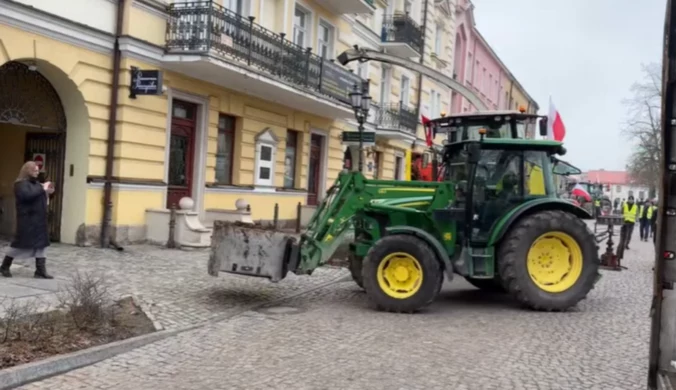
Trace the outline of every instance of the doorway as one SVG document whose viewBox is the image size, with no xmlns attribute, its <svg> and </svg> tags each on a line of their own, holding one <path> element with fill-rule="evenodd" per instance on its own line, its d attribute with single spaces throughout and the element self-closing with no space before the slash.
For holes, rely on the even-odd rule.
<svg viewBox="0 0 676 390">
<path fill-rule="evenodd" d="M 319 193 L 321 188 L 321 177 L 323 157 L 324 137 L 318 134 L 311 134 L 309 160 L 308 191 L 307 205 L 316 206 L 318 202 Z"/>
<path fill-rule="evenodd" d="M 8 62 L 0 67 L 0 155 L 2 159 L 0 166 L 0 236 L 13 236 L 16 225 L 14 183 L 23 164 L 27 161 L 35 160 L 41 167 L 40 181 L 53 181 L 56 191 L 49 200 L 48 219 L 49 236 L 51 241 L 61 241 L 61 234 L 63 199 L 65 150 L 66 144 L 66 116 L 61 100 L 53 86 L 40 72 L 40 68 L 32 67 L 20 62 Z"/>
<path fill-rule="evenodd" d="M 172 102 L 172 112 L 170 142 L 169 149 L 167 203 L 165 207 L 170 208 L 173 206 L 178 207 L 179 201 L 184 197 L 192 197 L 194 162 L 196 122 L 198 105 L 175 99 Z"/>
<path fill-rule="evenodd" d="M 63 202 L 62 191 L 63 193 L 65 138 L 65 133 L 29 133 L 26 134 L 24 156 L 24 161 L 35 161 L 40 168 L 39 181 L 44 182 L 51 181 L 55 187 L 55 192 L 50 198 L 48 208 L 48 225 L 50 240 L 60 242 L 60 225 Z"/>
</svg>

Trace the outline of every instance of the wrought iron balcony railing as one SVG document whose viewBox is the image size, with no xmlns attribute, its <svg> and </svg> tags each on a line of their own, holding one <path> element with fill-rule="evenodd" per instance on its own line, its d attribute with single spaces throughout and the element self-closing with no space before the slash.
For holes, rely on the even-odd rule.
<svg viewBox="0 0 676 390">
<path fill-rule="evenodd" d="M 172 3 L 169 7 L 169 18 L 167 24 L 166 50 L 170 53 L 191 54 L 202 54 L 215 53 L 236 62 L 252 67 L 295 86 L 301 87 L 350 105 L 349 92 L 355 84 L 361 84 L 363 79 L 337 64 L 311 53 L 311 48 L 303 48 L 286 39 L 283 33 L 277 34 L 255 23 L 253 17 L 246 18 L 227 9 L 213 1 L 195 1 L 189 2 Z"/>
<path fill-rule="evenodd" d="M 417 109 L 407 106 L 401 102 L 396 103 L 382 103 L 374 106 L 375 110 L 375 124 L 378 128 L 389 129 L 396 129 L 415 135 L 418 123 L 418 114 Z"/>
<path fill-rule="evenodd" d="M 381 41 L 387 43 L 401 43 L 408 44 L 412 49 L 418 53 L 421 53 L 424 41 L 424 34 L 423 30 L 408 14 L 396 13 L 393 15 L 385 15 L 383 22 L 381 36 Z"/>
</svg>

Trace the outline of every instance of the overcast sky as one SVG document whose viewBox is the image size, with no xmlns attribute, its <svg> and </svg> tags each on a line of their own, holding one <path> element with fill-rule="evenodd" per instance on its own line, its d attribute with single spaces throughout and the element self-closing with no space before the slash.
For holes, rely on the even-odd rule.
<svg viewBox="0 0 676 390">
<path fill-rule="evenodd" d="M 540 114 L 547 114 L 550 94 L 565 124 L 567 132 L 565 142 L 568 152 L 564 159 L 584 170 L 594 169 L 623 170 L 632 145 L 620 134 L 620 128 L 625 117 L 622 100 L 631 96 L 629 90 L 632 84 L 642 78 L 641 65 L 661 61 L 662 38 L 666 0 L 472 0 L 475 6 L 474 14 L 478 29 L 527 91 L 540 104 Z"/>
</svg>

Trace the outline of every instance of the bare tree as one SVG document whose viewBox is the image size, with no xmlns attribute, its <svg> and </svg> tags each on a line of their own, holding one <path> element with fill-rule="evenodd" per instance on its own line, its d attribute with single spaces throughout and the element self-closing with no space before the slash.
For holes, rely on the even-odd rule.
<svg viewBox="0 0 676 390">
<path fill-rule="evenodd" d="M 661 153 L 661 95 L 662 87 L 661 66 L 655 63 L 643 66 L 644 79 L 630 87 L 633 97 L 624 101 L 627 108 L 627 119 L 623 127 L 622 132 L 633 145 L 633 151 L 627 162 L 627 170 L 631 181 L 637 184 L 649 187 L 651 197 L 654 196 L 659 180 Z"/>
</svg>

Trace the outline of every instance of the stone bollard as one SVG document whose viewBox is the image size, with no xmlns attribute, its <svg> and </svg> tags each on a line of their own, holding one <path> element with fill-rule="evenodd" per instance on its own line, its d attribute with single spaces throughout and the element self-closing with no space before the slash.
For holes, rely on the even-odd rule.
<svg viewBox="0 0 676 390">
<path fill-rule="evenodd" d="M 237 213 L 240 215 L 240 222 L 249 224 L 253 224 L 253 221 L 251 217 L 251 209 L 249 203 L 245 200 L 241 198 L 236 200 L 235 205 Z"/>
</svg>

